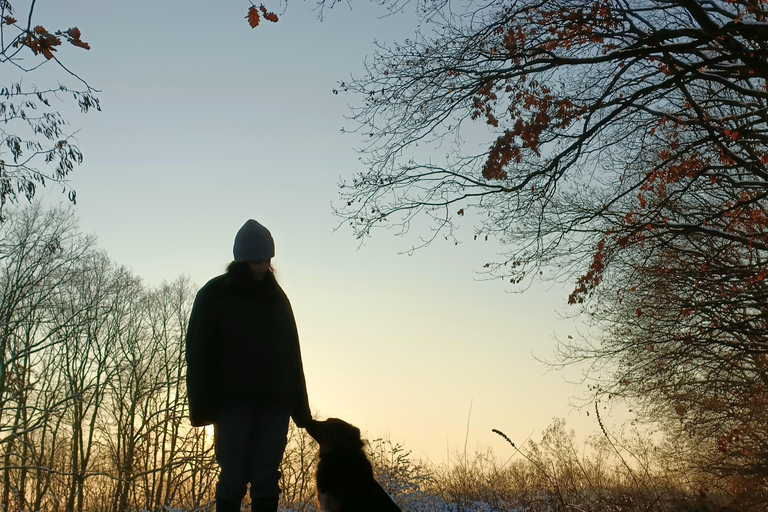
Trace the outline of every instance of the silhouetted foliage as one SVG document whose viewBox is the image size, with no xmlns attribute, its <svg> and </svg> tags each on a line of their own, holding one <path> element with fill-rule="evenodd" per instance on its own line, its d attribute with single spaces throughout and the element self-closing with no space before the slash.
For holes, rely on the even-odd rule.
<svg viewBox="0 0 768 512">
<path fill-rule="evenodd" d="M 592 314 L 605 334 L 588 347 L 564 346 L 568 360 L 597 359 L 596 368 L 614 364 L 596 390 L 602 396 L 619 392 L 636 400 L 647 417 L 668 422 L 682 421 L 688 432 L 715 442 L 706 448 L 731 457 L 718 463 L 716 471 L 768 475 L 766 375 L 767 330 L 768 220 L 768 104 L 768 6 L 764 0 L 553 0 L 498 0 L 459 8 L 447 2 L 418 3 L 423 29 L 415 39 L 380 47 L 362 76 L 340 86 L 362 99 L 351 115 L 367 142 L 361 153 L 369 169 L 342 185 L 342 203 L 336 211 L 362 239 L 380 225 L 407 230 L 419 218 L 433 219 L 432 231 L 425 244 L 440 234 L 450 238 L 458 218 L 476 220 L 475 238 L 496 237 L 508 250 L 499 260 L 486 264 L 488 273 L 519 284 L 535 277 L 576 280 L 568 301 Z"/>
<path fill-rule="evenodd" d="M 38 186 L 44 186 L 50 182 L 58 183 L 64 186 L 70 201 L 75 202 L 75 191 L 66 187 L 66 178 L 76 165 L 82 163 L 83 155 L 75 144 L 71 133 L 66 132 L 67 121 L 57 107 L 51 106 L 51 100 L 71 96 L 83 113 L 100 108 L 95 90 L 84 80 L 69 70 L 57 56 L 57 49 L 65 42 L 82 49 L 91 49 L 87 42 L 82 41 L 80 29 L 73 27 L 50 32 L 43 26 L 33 24 L 36 2 L 25 3 L 21 13 L 17 13 L 9 0 L 0 0 L 0 67 L 3 71 L 4 80 L 17 80 L 0 84 L 0 217 L 7 201 L 15 201 L 19 195 L 32 199 Z M 38 87 L 20 79 L 25 76 L 35 79 L 34 71 L 49 65 L 58 66 L 62 76 L 72 78 L 77 85 L 72 88 L 61 81 L 53 87 Z"/>
</svg>

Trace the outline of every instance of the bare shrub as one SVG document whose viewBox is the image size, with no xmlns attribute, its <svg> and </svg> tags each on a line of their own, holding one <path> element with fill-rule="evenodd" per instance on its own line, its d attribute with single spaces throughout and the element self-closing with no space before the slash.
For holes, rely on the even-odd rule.
<svg viewBox="0 0 768 512">
<path fill-rule="evenodd" d="M 317 444 L 304 429 L 299 429 L 291 422 L 288 437 L 288 444 L 280 467 L 281 475 L 280 486 L 283 491 L 281 497 L 281 506 L 296 512 L 317 512 L 319 509 L 316 498 L 316 488 L 315 475 L 317 464 L 317 455 L 318 449 Z"/>
<path fill-rule="evenodd" d="M 437 510 L 434 497 L 425 492 L 431 486 L 433 479 L 432 471 L 420 462 L 412 459 L 412 452 L 404 448 L 401 444 L 392 442 L 388 437 L 375 439 L 367 444 L 367 451 L 373 467 L 375 478 L 402 509 L 417 512 L 426 512 L 432 510 Z"/>
</svg>

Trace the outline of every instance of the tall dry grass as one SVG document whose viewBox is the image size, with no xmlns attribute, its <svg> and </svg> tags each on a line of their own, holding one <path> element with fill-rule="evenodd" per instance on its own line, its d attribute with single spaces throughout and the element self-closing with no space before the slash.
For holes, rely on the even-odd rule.
<svg viewBox="0 0 768 512">
<path fill-rule="evenodd" d="M 521 446 L 510 444 L 507 453 L 495 453 L 489 449 L 458 453 L 445 463 L 435 464 L 417 460 L 403 446 L 388 439 L 376 439 L 367 444 L 367 448 L 377 479 L 405 512 L 726 512 L 755 512 L 768 510 L 764 484 L 750 483 L 749 499 L 745 499 L 745 492 L 728 482 L 717 481 L 688 465 L 670 440 L 656 439 L 647 432 L 632 430 L 613 435 L 604 432 L 580 442 L 562 420 L 555 420 L 543 433 L 539 441 L 530 441 Z M 310 484 L 304 494 L 285 493 L 282 507 L 286 510 L 313 512 L 319 510 L 313 495 L 314 490 Z M 302 471 L 291 468 L 291 474 L 303 473 L 312 476 L 314 457 L 300 458 L 292 451 L 290 460 L 304 464 Z M 288 496 L 301 496 L 300 501 L 292 501 Z"/>
</svg>

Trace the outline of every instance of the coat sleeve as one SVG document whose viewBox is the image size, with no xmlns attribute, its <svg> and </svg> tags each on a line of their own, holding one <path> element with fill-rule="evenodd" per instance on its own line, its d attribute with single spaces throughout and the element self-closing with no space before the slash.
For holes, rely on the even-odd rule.
<svg viewBox="0 0 768 512">
<path fill-rule="evenodd" d="M 291 338 L 294 344 L 293 376 L 291 376 L 293 392 L 294 392 L 291 416 L 297 427 L 304 429 L 312 418 L 309 403 L 299 341 L 298 332 L 290 303 L 286 300 L 288 312 L 288 326 Z"/>
<path fill-rule="evenodd" d="M 216 408 L 212 366 L 215 329 L 214 321 L 209 290 L 205 287 L 197 293 L 191 314 L 186 337 L 186 349 L 185 354 L 187 365 L 187 373 L 186 377 L 189 407 L 190 421 L 193 427 L 202 427 L 213 423 L 215 419 Z"/>
</svg>

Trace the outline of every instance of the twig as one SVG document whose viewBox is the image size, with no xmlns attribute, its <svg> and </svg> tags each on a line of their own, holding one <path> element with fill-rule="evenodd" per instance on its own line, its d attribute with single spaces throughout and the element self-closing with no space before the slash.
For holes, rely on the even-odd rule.
<svg viewBox="0 0 768 512">
<path fill-rule="evenodd" d="M 509 437 L 502 432 L 496 429 L 491 430 L 503 438 L 519 453 L 527 460 L 533 464 L 543 474 L 553 487 L 556 493 L 558 500 L 563 508 L 563 510 L 567 510 L 569 507 L 577 510 L 582 510 L 577 507 L 573 506 L 567 504 L 560 490 L 557 480 L 549 475 L 544 468 L 519 449 Z M 553 470 L 554 472 L 554 465 Z"/>
<path fill-rule="evenodd" d="M 651 491 L 645 483 L 639 481 L 634 472 L 628 464 L 611 439 L 602 421 L 599 411 L 599 400 L 595 400 L 595 409 L 597 420 L 601 430 L 609 444 L 628 471 L 634 482 L 638 491 L 640 491 L 643 486 L 646 490 Z M 649 506 L 645 507 L 648 511 L 660 500 L 660 496 L 656 495 Z"/>
</svg>

